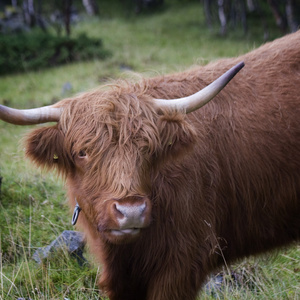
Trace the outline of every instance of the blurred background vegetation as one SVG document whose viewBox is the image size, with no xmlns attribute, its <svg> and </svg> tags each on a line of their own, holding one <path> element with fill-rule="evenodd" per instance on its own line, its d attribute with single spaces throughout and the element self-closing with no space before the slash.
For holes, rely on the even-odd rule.
<svg viewBox="0 0 300 300">
<path fill-rule="evenodd" d="M 123 18 L 132 18 L 143 15 L 158 14 L 166 10 L 170 10 L 179 1 L 163 0 L 100 0 L 56 0 L 52 1 L 36 0 L 2 0 L 0 7 L 0 75 L 8 73 L 47 67 L 92 58 L 104 58 L 111 54 L 103 47 L 101 38 L 92 38 L 86 33 L 72 37 L 72 25 L 79 24 L 85 19 L 91 16 L 96 16 L 100 19 L 106 18 L 108 15 Z M 199 26 L 206 26 L 212 32 L 217 30 L 220 35 L 225 36 L 230 32 L 240 30 L 246 35 L 250 32 L 252 34 L 259 28 L 265 41 L 271 38 L 274 28 L 279 30 L 281 34 L 296 31 L 299 26 L 300 18 L 300 2 L 295 0 L 197 0 L 182 0 L 181 4 L 186 5 L 192 2 L 198 4 L 199 18 L 194 20 L 199 22 Z"/>
<path fill-rule="evenodd" d="M 222 57 L 236 56 L 247 52 L 268 41 L 293 31 L 299 26 L 299 1 L 277 0 L 213 0 L 209 1 L 183 0 L 101 0 L 97 1 L 63 0 L 50 1 L 42 0 L 11 1 L 1 0 L 0 5 L 0 103 L 18 108 L 30 108 L 51 104 L 63 98 L 92 89 L 121 77 L 129 80 L 133 78 L 181 71 L 194 65 L 202 65 Z M 28 126 L 20 127 L 0 122 L 0 183 L 0 299 L 98 299 L 97 278 L 102 267 L 93 262 L 87 251 L 84 255 L 90 263 L 82 267 L 64 252 L 38 266 L 33 260 L 32 255 L 37 248 L 49 245 L 64 229 L 72 230 L 70 213 L 67 204 L 62 181 L 55 174 L 41 172 L 25 159 L 21 139 L 32 127 Z M 202 293 L 201 299 L 300 299 L 300 249 L 298 244 L 276 252 L 272 255 L 266 255 L 238 262 L 227 270 L 228 278 L 221 289 Z M 232 282 L 231 272 L 241 279 Z"/>
</svg>

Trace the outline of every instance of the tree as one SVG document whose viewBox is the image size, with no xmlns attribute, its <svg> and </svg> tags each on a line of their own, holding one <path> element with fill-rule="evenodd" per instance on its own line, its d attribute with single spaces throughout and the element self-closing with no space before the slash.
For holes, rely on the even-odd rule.
<svg viewBox="0 0 300 300">
<path fill-rule="evenodd" d="M 82 0 L 84 6 L 86 10 L 89 15 L 97 15 L 99 12 L 98 6 L 96 1 L 94 0 Z"/>
<path fill-rule="evenodd" d="M 70 26 L 71 14 L 72 0 L 63 0 L 63 7 L 62 12 L 63 10 L 63 15 L 65 27 L 66 32 L 67 36 L 70 36 L 71 30 Z"/>
<path fill-rule="evenodd" d="M 299 17 L 300 9 L 300 5 L 298 1 L 296 5 L 296 0 L 287 0 L 286 3 L 286 13 L 287 23 L 291 32 L 294 32 L 298 30 L 299 28 L 300 22 Z M 298 18 L 296 18 L 296 15 L 298 15 Z M 298 14 L 295 12 L 298 11 Z"/>
<path fill-rule="evenodd" d="M 269 0 L 265 1 L 261 0 L 203 0 L 204 10 L 206 21 L 209 27 L 212 28 L 213 20 L 217 20 L 220 26 L 220 34 L 225 35 L 230 27 L 235 28 L 241 25 L 245 33 L 248 31 L 248 16 L 254 13 L 257 15 L 264 29 L 264 35 L 266 39 L 268 36 L 268 30 L 266 20 L 266 16 L 270 11 L 273 16 L 276 24 L 283 33 L 296 31 L 299 27 L 300 23 L 300 1 L 296 0 Z M 218 12 L 214 16 L 213 12 Z"/>
<path fill-rule="evenodd" d="M 23 9 L 23 13 L 25 24 L 30 25 L 28 26 L 33 27 L 36 23 L 35 13 L 34 6 L 34 0 L 23 0 L 22 9 Z M 12 4 L 14 4 L 13 2 Z"/>
</svg>

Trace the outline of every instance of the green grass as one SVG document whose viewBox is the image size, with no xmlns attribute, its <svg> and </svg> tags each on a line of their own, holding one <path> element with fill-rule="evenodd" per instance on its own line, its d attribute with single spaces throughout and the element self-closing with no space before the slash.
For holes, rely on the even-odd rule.
<svg viewBox="0 0 300 300">
<path fill-rule="evenodd" d="M 155 14 L 136 16 L 131 14 L 121 15 L 120 11 L 114 12 L 102 8 L 101 17 L 87 20 L 73 27 L 73 36 L 86 31 L 91 37 L 101 37 L 105 47 L 114 54 L 105 61 L 94 60 L 20 75 L 1 76 L 0 81 L 0 102 L 18 108 L 28 108 L 52 103 L 64 97 L 94 88 L 112 78 L 131 76 L 130 72 L 124 72 L 124 66 L 145 76 L 168 73 L 182 70 L 196 64 L 201 64 L 227 56 L 235 56 L 246 52 L 258 46 L 263 42 L 263 32 L 258 28 L 244 37 L 239 31 L 232 32 L 226 37 L 220 38 L 216 32 L 209 32 L 206 27 L 200 6 L 197 2 L 171 5 L 167 2 L 167 8 Z M 89 266 L 80 267 L 64 253 L 40 266 L 31 260 L 31 256 L 37 247 L 46 246 L 65 229 L 71 230 L 71 215 L 67 206 L 63 189 L 63 182 L 53 174 L 43 173 L 32 166 L 29 161 L 24 161 L 24 156 L 21 139 L 31 127 L 17 127 L 0 121 L 0 174 L 3 178 L 0 202 L 0 299 L 16 299 L 20 297 L 35 299 L 97 299 L 98 295 L 96 276 L 101 271 L 89 255 Z M 265 256 L 240 262 L 231 267 L 237 272 L 245 275 L 239 286 L 235 286 L 229 283 L 215 295 L 217 299 L 300 299 L 300 250 L 298 245 L 284 250 L 271 257 Z M 68 82 L 72 84 L 72 90 L 66 93 L 62 93 L 63 85 Z M 203 293 L 200 299 L 213 299 L 211 295 Z M 271 36 L 276 37 L 276 30 Z"/>
</svg>

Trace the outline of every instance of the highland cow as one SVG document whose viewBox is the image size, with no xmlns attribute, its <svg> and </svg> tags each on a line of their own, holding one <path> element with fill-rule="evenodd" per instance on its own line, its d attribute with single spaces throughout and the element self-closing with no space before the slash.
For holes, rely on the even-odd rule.
<svg viewBox="0 0 300 300">
<path fill-rule="evenodd" d="M 55 121 L 55 125 L 34 129 L 26 138 L 26 155 L 39 166 L 56 170 L 66 178 L 71 208 L 75 208 L 73 223 L 78 222 L 85 232 L 92 249 L 103 265 L 99 285 L 111 300 L 170 300 L 195 299 L 208 274 L 224 264 L 250 255 L 254 255 L 299 241 L 300 227 L 300 31 L 274 41 L 238 58 L 224 59 L 180 73 L 152 78 L 130 83 L 121 81 L 101 89 L 63 100 L 52 106 L 30 110 L 17 110 L 0 106 L 0 119 L 16 124 L 34 124 Z M 236 76 L 224 87 L 237 72 Z"/>
</svg>

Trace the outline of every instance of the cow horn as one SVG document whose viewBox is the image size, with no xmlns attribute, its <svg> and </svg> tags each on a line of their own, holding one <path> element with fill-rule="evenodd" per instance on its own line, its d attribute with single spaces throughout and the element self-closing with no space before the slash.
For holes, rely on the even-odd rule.
<svg viewBox="0 0 300 300">
<path fill-rule="evenodd" d="M 168 100 L 164 99 L 154 99 L 155 102 L 158 108 L 173 108 L 183 110 L 187 113 L 193 112 L 203 106 L 215 97 L 244 66 L 244 62 L 240 62 L 222 75 L 206 87 L 192 95 L 185 97 L 177 99 Z"/>
<path fill-rule="evenodd" d="M 47 106 L 38 108 L 22 110 L 10 108 L 0 104 L 0 119 L 6 122 L 11 123 L 17 125 L 30 125 L 43 123 L 50 122 L 58 122 L 61 116 L 62 108 L 56 108 L 52 106 Z"/>
</svg>

